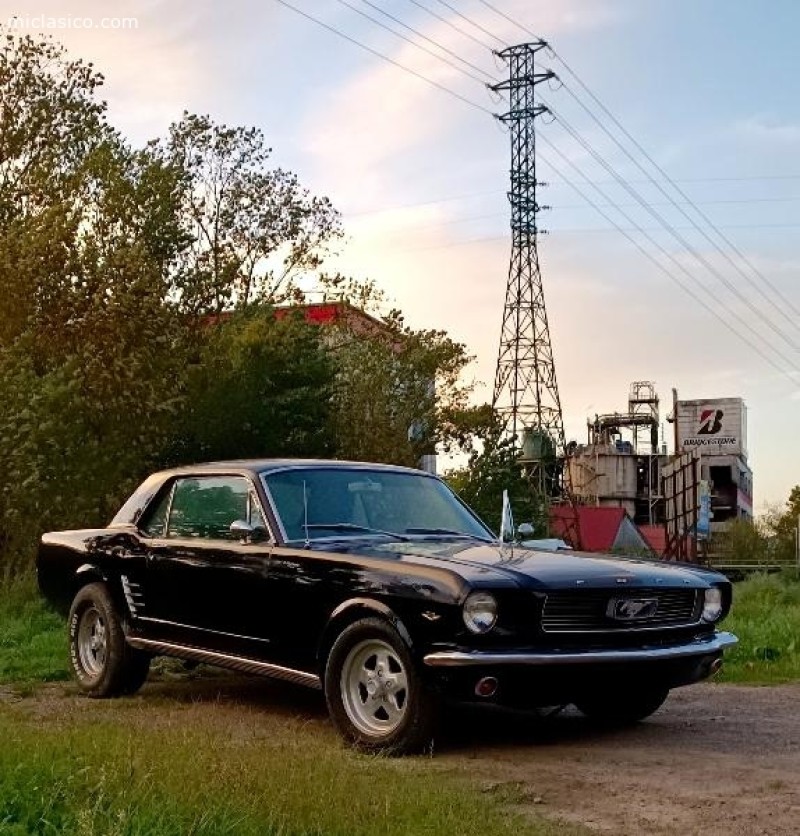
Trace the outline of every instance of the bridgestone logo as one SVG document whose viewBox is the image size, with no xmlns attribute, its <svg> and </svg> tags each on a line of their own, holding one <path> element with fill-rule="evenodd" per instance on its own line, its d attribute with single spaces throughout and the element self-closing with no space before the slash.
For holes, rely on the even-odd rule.
<svg viewBox="0 0 800 836">
<path fill-rule="evenodd" d="M 683 446 L 688 447 L 707 446 L 732 445 L 737 443 L 737 439 L 734 437 L 727 437 L 722 436 L 718 437 L 684 439 Z"/>
</svg>

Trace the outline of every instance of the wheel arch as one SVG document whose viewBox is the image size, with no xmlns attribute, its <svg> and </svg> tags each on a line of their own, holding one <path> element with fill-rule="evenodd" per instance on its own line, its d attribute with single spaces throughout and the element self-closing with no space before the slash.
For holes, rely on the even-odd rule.
<svg viewBox="0 0 800 836">
<path fill-rule="evenodd" d="M 368 617 L 378 617 L 393 627 L 411 651 L 414 645 L 410 632 L 402 620 L 392 608 L 382 601 L 366 597 L 360 597 L 347 600 L 338 605 L 332 612 L 324 629 L 317 648 L 317 660 L 320 668 L 324 669 L 328 655 L 339 634 L 351 624 Z"/>
<path fill-rule="evenodd" d="M 129 609 L 123 593 L 121 582 L 98 565 L 94 563 L 84 563 L 77 568 L 72 578 L 69 601 L 67 607 L 71 606 L 72 601 L 81 589 L 93 583 L 103 583 L 107 588 L 115 606 L 126 624 L 130 616 Z"/>
</svg>

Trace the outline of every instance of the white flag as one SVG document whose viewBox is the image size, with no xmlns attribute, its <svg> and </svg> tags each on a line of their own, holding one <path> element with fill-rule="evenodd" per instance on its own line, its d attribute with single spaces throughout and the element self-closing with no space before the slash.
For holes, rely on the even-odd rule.
<svg viewBox="0 0 800 836">
<path fill-rule="evenodd" d="M 514 524 L 512 510 L 507 490 L 503 490 L 503 503 L 499 539 L 502 544 L 507 540 L 513 540 L 514 534 Z"/>
</svg>

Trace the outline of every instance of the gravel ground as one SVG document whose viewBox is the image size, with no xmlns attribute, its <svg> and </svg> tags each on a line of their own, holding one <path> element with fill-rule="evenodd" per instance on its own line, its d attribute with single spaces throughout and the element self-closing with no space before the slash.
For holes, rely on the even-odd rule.
<svg viewBox="0 0 800 836">
<path fill-rule="evenodd" d="M 478 725 L 471 741 L 458 734 L 440 756 L 444 759 L 468 767 L 484 778 L 483 791 L 518 793 L 524 804 L 533 804 L 539 813 L 582 824 L 599 833 L 632 836 L 642 834 L 712 834 L 790 836 L 800 835 L 800 684 L 775 687 L 751 687 L 711 684 L 676 690 L 658 713 L 636 727 L 614 731 L 598 730 L 576 713 L 566 713 L 545 723 L 540 730 L 520 735 L 512 718 L 493 718 Z"/>
</svg>

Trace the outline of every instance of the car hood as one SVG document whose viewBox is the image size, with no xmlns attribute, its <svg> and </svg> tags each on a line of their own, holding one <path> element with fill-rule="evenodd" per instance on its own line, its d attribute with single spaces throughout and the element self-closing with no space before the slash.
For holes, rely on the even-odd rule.
<svg viewBox="0 0 800 836">
<path fill-rule="evenodd" d="M 474 577 L 474 569 L 483 570 L 482 574 L 498 575 L 516 585 L 533 588 L 616 587 L 678 587 L 687 586 L 704 587 L 718 575 L 708 570 L 684 564 L 666 564 L 660 561 L 568 551 L 548 552 L 520 546 L 481 544 L 439 540 L 374 545 L 367 550 L 374 554 L 392 555 L 410 562 L 445 562 L 453 567 L 462 566 L 469 571 L 464 573 Z"/>
</svg>

